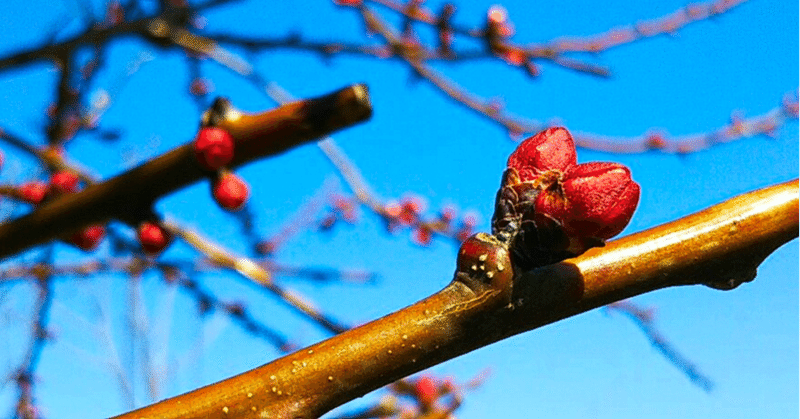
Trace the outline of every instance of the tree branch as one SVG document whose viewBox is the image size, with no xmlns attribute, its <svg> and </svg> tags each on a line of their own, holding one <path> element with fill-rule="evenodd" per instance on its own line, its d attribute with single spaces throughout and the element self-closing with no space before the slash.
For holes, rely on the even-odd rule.
<svg viewBox="0 0 800 419">
<path fill-rule="evenodd" d="M 43 204 L 30 214 L 0 225 L 0 259 L 36 245 L 72 233 L 92 223 L 104 222 L 114 218 L 124 221 L 135 221 L 149 210 L 156 199 L 210 175 L 196 163 L 192 143 L 189 142 L 118 176 L 101 183 L 93 185 L 78 193 L 63 196 Z M 355 85 L 322 97 L 294 102 L 266 112 L 257 114 L 245 114 L 229 108 L 224 115 L 215 115 L 215 124 L 229 132 L 234 139 L 236 153 L 229 167 L 236 167 L 262 157 L 274 155 L 337 130 L 362 122 L 371 116 L 371 107 L 366 85 Z"/>
<path fill-rule="evenodd" d="M 232 378 L 117 417 L 121 419 L 144 418 L 231 418 L 256 417 L 277 418 L 316 418 L 335 407 L 407 375 L 497 341 L 619 300 L 669 286 L 703 284 L 727 290 L 754 278 L 757 266 L 775 249 L 798 236 L 798 180 L 788 182 L 745 194 L 676 221 L 608 243 L 606 247 L 592 249 L 579 257 L 514 275 L 513 283 L 478 284 L 460 272 L 450 284 L 432 296 L 392 314 Z M 486 270 L 503 271 L 499 264 L 490 267 L 487 262 Z"/>
</svg>

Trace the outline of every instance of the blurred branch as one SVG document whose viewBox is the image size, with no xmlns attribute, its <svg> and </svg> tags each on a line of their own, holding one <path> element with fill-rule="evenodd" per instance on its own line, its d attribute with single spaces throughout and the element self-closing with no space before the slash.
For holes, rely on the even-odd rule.
<svg viewBox="0 0 800 419">
<path fill-rule="evenodd" d="M 615 138 L 585 133 L 575 135 L 576 146 L 583 148 L 614 153 L 640 153 L 654 151 L 673 153 L 687 153 L 699 151 L 718 144 L 759 135 L 775 135 L 776 131 L 788 120 L 796 120 L 798 116 L 797 96 L 786 94 L 780 107 L 776 108 L 761 116 L 745 119 L 734 113 L 729 124 L 710 133 L 673 137 L 654 131 L 632 138 Z M 413 50 L 408 48 L 386 22 L 367 8 L 360 8 L 360 12 L 368 27 L 380 34 L 397 53 L 414 71 L 416 76 L 422 77 L 458 103 L 505 128 L 513 139 L 546 128 L 546 124 L 538 121 L 522 119 L 511 115 L 504 109 L 500 101 L 483 99 L 474 95 L 443 75 L 428 66 Z M 704 16 L 710 16 L 708 9 L 728 10 L 720 5 L 715 6 L 708 4 Z"/>
<path fill-rule="evenodd" d="M 31 325 L 31 340 L 26 353 L 16 372 L 14 377 L 18 390 L 18 396 L 15 411 L 15 419 L 34 419 L 39 418 L 40 414 L 36 405 L 34 392 L 35 372 L 42 352 L 46 343 L 51 337 L 47 329 L 52 305 L 53 294 L 50 281 L 50 276 L 44 272 L 37 276 L 37 284 L 38 289 L 34 313 L 34 319 Z M 47 251 L 43 259 L 52 259 L 52 251 Z"/>
<path fill-rule="evenodd" d="M 207 418 L 244 417 L 258 412 L 280 418 L 317 417 L 341 404 L 404 376 L 505 338 L 629 297 L 669 286 L 702 284 L 721 289 L 730 289 L 754 278 L 757 266 L 775 249 L 798 236 L 798 182 L 795 180 L 739 196 L 695 214 L 609 243 L 605 247 L 592 249 L 578 257 L 528 272 L 514 273 L 513 290 L 499 289 L 513 284 L 475 284 L 459 275 L 440 292 L 397 312 L 225 381 L 119 416 L 123 418 Z"/>
<path fill-rule="evenodd" d="M 203 238 L 196 233 L 170 223 L 165 224 L 176 235 L 210 259 L 214 264 L 231 269 L 255 284 L 277 296 L 295 310 L 319 324 L 332 333 L 340 333 L 348 329 L 346 325 L 327 316 L 311 305 L 306 298 L 296 293 L 283 288 L 273 282 L 269 272 L 261 266 L 248 258 L 237 256 Z"/>
<path fill-rule="evenodd" d="M 773 109 L 762 115 L 749 118 L 745 118 L 736 112 L 732 113 L 728 124 L 708 133 L 703 133 L 679 136 L 670 136 L 663 132 L 653 130 L 640 136 L 628 138 L 617 138 L 585 133 L 576 133 L 574 139 L 578 147 L 612 153 L 626 154 L 656 151 L 683 154 L 701 151 L 720 144 L 727 143 L 741 139 L 759 136 L 776 137 L 779 129 L 789 121 L 798 119 L 798 99 L 795 91 L 785 94 L 779 107 Z"/>
<path fill-rule="evenodd" d="M 607 311 L 616 311 L 620 312 L 631 319 L 642 331 L 647 337 L 655 348 L 670 362 L 677 367 L 695 384 L 707 392 L 713 390 L 714 384 L 712 380 L 706 376 L 689 360 L 678 351 L 654 326 L 652 310 L 643 309 L 637 306 L 628 300 L 623 300 L 604 306 Z"/>
<path fill-rule="evenodd" d="M 89 224 L 116 219 L 135 222 L 148 211 L 156 199 L 210 175 L 196 163 L 192 146 L 190 142 L 111 179 L 91 186 L 80 192 L 63 196 L 43 204 L 30 214 L 0 225 L 0 242 L 7 243 L 0 251 L 0 258 L 12 255 L 27 248 L 76 231 Z M 277 154 L 333 131 L 347 127 L 369 118 L 371 111 L 366 85 L 355 85 L 322 97 L 294 102 L 260 114 L 246 114 L 230 109 L 216 125 L 226 130 L 234 137 L 236 153 L 229 167 L 236 167 L 256 159 Z"/>
<path fill-rule="evenodd" d="M 555 40 L 543 45 L 536 45 L 528 47 L 532 53 L 536 51 L 552 51 L 556 53 L 575 52 L 582 52 L 597 53 L 637 41 L 661 35 L 673 36 L 679 30 L 692 23 L 708 20 L 726 12 L 746 2 L 748 0 L 715 0 L 707 2 L 691 4 L 665 16 L 637 23 L 630 26 L 612 29 L 604 33 L 585 37 L 566 37 Z"/>
</svg>

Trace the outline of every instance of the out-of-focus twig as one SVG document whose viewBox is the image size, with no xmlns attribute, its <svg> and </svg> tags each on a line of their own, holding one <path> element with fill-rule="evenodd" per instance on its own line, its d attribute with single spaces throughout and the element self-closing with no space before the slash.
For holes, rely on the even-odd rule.
<svg viewBox="0 0 800 419">
<path fill-rule="evenodd" d="M 695 384 L 707 392 L 713 391 L 714 385 L 713 381 L 699 370 L 699 368 L 683 355 L 654 326 L 652 310 L 643 309 L 628 300 L 617 301 L 606 306 L 605 310 L 609 312 L 617 311 L 623 314 L 632 320 L 642 331 L 650 341 L 653 346 L 669 361 L 678 368 Z"/>
<path fill-rule="evenodd" d="M 204 255 L 212 262 L 217 265 L 226 267 L 235 271 L 252 282 L 273 293 L 290 306 L 326 329 L 333 333 L 340 333 L 350 328 L 339 321 L 334 320 L 309 303 L 307 299 L 296 293 L 283 288 L 272 281 L 269 272 L 251 259 L 234 255 L 196 233 L 178 226 L 170 222 L 164 223 L 172 232 Z"/>
</svg>

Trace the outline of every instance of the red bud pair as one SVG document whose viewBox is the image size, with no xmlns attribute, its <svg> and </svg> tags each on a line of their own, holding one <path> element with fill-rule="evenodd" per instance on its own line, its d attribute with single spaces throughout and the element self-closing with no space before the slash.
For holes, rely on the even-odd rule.
<svg viewBox="0 0 800 419">
<path fill-rule="evenodd" d="M 226 130 L 216 127 L 204 127 L 199 132 L 193 145 L 196 159 L 201 166 L 207 170 L 216 171 L 222 169 L 234 159 L 234 139 Z M 233 211 L 239 210 L 249 197 L 249 188 L 243 180 L 232 173 L 222 170 L 212 185 L 212 195 L 219 205 L 226 210 Z"/>
<path fill-rule="evenodd" d="M 493 225 L 496 234 L 503 231 L 512 236 L 530 230 L 523 241 L 523 246 L 534 246 L 556 253 L 564 251 L 568 255 L 576 255 L 620 233 L 629 222 L 638 204 L 640 192 L 639 185 L 633 181 L 628 168 L 616 163 L 602 163 L 598 162 L 578 164 L 574 142 L 568 130 L 556 126 L 541 132 L 521 143 L 509 158 L 502 185 L 498 195 Z"/>
</svg>

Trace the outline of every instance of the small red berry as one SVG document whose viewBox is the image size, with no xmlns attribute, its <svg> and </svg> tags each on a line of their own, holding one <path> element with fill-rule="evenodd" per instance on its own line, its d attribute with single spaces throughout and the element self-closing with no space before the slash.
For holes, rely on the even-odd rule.
<svg viewBox="0 0 800 419">
<path fill-rule="evenodd" d="M 249 188 L 244 181 L 234 174 L 230 173 L 225 173 L 214 183 L 212 193 L 218 204 L 223 208 L 230 211 L 235 211 L 240 209 L 248 199 L 249 195 Z"/>
<path fill-rule="evenodd" d="M 201 78 L 196 78 L 191 81 L 190 87 L 190 94 L 197 96 L 204 96 L 208 94 L 212 89 L 211 83 L 209 80 Z"/>
<path fill-rule="evenodd" d="M 509 49 L 509 50 L 501 55 L 501 56 L 507 63 L 511 65 L 518 66 L 523 64 L 529 59 L 525 52 L 518 49 Z"/>
<path fill-rule="evenodd" d="M 506 38 L 514 34 L 514 26 L 509 20 L 507 11 L 503 6 L 495 5 L 489 8 L 487 15 L 487 23 L 490 35 Z"/>
<path fill-rule="evenodd" d="M 29 182 L 20 186 L 19 189 L 20 197 L 26 202 L 35 205 L 37 205 L 43 200 L 49 189 L 49 185 L 43 182 Z"/>
<path fill-rule="evenodd" d="M 425 203 L 420 197 L 409 197 L 403 199 L 400 204 L 400 210 L 397 217 L 399 222 L 404 225 L 410 225 L 417 221 L 421 212 L 424 211 Z"/>
<path fill-rule="evenodd" d="M 234 153 L 234 142 L 233 138 L 226 130 L 215 127 L 206 127 L 201 129 L 196 138 L 194 144 L 194 150 L 197 161 L 203 167 L 209 170 L 216 170 L 221 168 L 228 164 L 233 159 Z"/>
<path fill-rule="evenodd" d="M 357 208 L 355 203 L 352 199 L 339 195 L 333 197 L 333 202 L 332 206 L 334 210 L 340 217 L 343 220 L 350 224 L 355 224 L 358 218 Z"/>
<path fill-rule="evenodd" d="M 79 232 L 72 235 L 70 239 L 70 242 L 84 251 L 90 251 L 96 248 L 104 237 L 105 231 L 104 226 L 100 225 L 92 225 Z"/>
<path fill-rule="evenodd" d="M 455 208 L 451 206 L 446 206 L 441 209 L 439 216 L 440 221 L 445 224 L 449 224 L 456 218 L 457 212 Z"/>
<path fill-rule="evenodd" d="M 55 191 L 59 193 L 74 193 L 78 191 L 79 187 L 79 180 L 78 176 L 71 172 L 65 171 L 60 171 L 53 174 L 50 180 L 50 184 Z"/>
<path fill-rule="evenodd" d="M 150 222 L 142 222 L 137 231 L 138 238 L 144 251 L 149 254 L 159 254 L 170 242 L 171 238 L 169 233 L 158 224 Z"/>
</svg>

